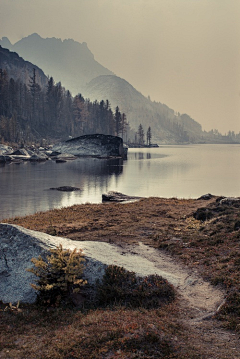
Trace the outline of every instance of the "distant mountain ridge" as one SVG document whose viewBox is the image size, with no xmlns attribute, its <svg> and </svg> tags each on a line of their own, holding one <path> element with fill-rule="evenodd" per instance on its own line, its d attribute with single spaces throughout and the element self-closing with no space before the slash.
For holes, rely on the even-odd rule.
<svg viewBox="0 0 240 359">
<path fill-rule="evenodd" d="M 88 48 L 87 44 L 84 41 L 82 44 L 71 39 L 67 39 L 63 40 L 55 38 L 47 38 L 45 39 L 35 33 L 20 40 L 14 44 L 12 44 L 7 37 L 3 37 L 0 41 L 1 46 L 16 52 L 26 60 L 31 62 L 42 68 L 45 73 L 46 74 L 53 77 L 56 82 L 61 82 L 63 86 L 71 91 L 75 94 L 80 93 L 83 87 L 94 78 L 100 75 L 113 75 L 113 72 L 112 72 L 97 62 L 94 58 L 94 56 Z"/>
<path fill-rule="evenodd" d="M 48 78 L 41 69 L 37 66 L 28 61 L 26 61 L 22 58 L 16 53 L 4 48 L 0 44 L 0 68 L 6 70 L 9 78 L 13 78 L 15 81 L 19 79 L 22 83 L 29 84 L 30 78 L 33 74 L 33 68 L 35 68 L 36 77 L 36 81 L 43 89 L 47 84 Z"/>
<path fill-rule="evenodd" d="M 62 85 L 67 89 L 74 93 L 80 93 L 86 98 L 99 101 L 108 99 L 114 112 L 115 107 L 119 106 L 121 112 L 126 114 L 131 127 L 136 132 L 140 123 L 141 123 L 146 134 L 148 126 L 152 128 L 153 141 L 160 143 L 173 143 L 196 142 L 200 140 L 202 133 L 201 125 L 186 114 L 183 115 L 177 114 L 167 106 L 158 102 L 153 102 L 144 96 L 125 80 L 115 75 L 110 71 L 95 61 L 94 56 L 88 48 L 86 43 L 81 44 L 71 39 L 64 40 L 53 38 L 42 39 L 38 34 L 33 34 L 22 39 L 13 45 L 5 36 L 0 41 L 0 45 L 7 47 L 12 51 L 17 51 L 20 56 L 42 68 L 45 73 L 54 78 L 55 82 L 61 81 Z M 23 70 L 18 70 L 19 74 Z"/>
</svg>

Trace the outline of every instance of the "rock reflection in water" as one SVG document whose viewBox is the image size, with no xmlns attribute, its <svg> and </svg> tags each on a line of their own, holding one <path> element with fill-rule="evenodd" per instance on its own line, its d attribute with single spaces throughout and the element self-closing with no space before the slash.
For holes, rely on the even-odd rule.
<svg viewBox="0 0 240 359">
<path fill-rule="evenodd" d="M 10 165 L 1 166 L 0 171 L 0 191 L 1 195 L 0 212 L 0 219 L 29 214 L 54 208 L 69 206 L 75 204 L 89 202 L 97 203 L 101 201 L 101 197 L 102 193 L 108 191 L 109 182 L 112 177 L 116 180 L 123 172 L 123 159 L 115 159 L 105 160 L 93 158 L 80 158 L 76 160 L 58 164 L 54 161 L 48 161 L 44 163 L 36 163 L 24 162 L 18 166 Z M 65 186 L 79 187 L 82 191 L 72 192 L 68 192 L 50 191 L 49 189 L 53 187 L 60 187 Z"/>
</svg>

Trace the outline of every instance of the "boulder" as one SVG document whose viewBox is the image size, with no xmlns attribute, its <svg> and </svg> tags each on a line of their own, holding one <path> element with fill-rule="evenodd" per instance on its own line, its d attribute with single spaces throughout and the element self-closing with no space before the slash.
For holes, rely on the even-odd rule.
<svg viewBox="0 0 240 359">
<path fill-rule="evenodd" d="M 82 242 L 73 241 L 66 238 L 62 238 L 26 229 L 16 225 L 4 224 L 0 224 L 0 300 L 5 303 L 11 303 L 15 304 L 19 301 L 26 303 L 33 303 L 36 299 L 36 292 L 30 285 L 30 283 L 35 283 L 36 277 L 25 269 L 33 267 L 32 258 L 36 258 L 40 255 L 44 258 L 49 254 L 49 250 L 62 244 L 63 248 L 68 248 L 72 250 L 75 248 L 82 248 Z M 85 279 L 87 279 L 89 284 L 95 284 L 96 279 L 102 277 L 102 276 L 107 265 L 94 258 L 90 255 L 85 257 Z M 93 245 L 91 242 L 90 247 Z"/>
<path fill-rule="evenodd" d="M 62 153 L 64 154 L 60 154 L 53 158 L 57 161 L 56 162 L 64 161 L 65 163 L 65 161 L 74 160 L 78 158 L 74 155 L 67 153 Z"/>
<path fill-rule="evenodd" d="M 30 158 L 29 160 L 32 162 L 40 162 L 45 161 L 49 158 L 48 157 L 46 154 L 42 153 L 37 153 L 39 154 L 33 154 Z"/>
<path fill-rule="evenodd" d="M 209 193 L 208 194 L 202 195 L 202 196 L 197 199 L 199 200 L 209 200 L 213 198 L 213 195 Z"/>
<path fill-rule="evenodd" d="M 0 144 L 0 155 L 10 154 L 13 150 L 13 148 L 9 146 L 2 144 Z"/>
<path fill-rule="evenodd" d="M 226 197 L 222 199 L 221 199 L 219 203 L 220 203 L 220 205 L 232 206 L 236 206 L 239 207 L 240 205 L 240 198 L 234 197 Z"/>
<path fill-rule="evenodd" d="M 130 196 L 126 195 L 119 192 L 111 191 L 107 192 L 109 193 L 102 194 L 102 201 L 105 202 L 109 201 L 112 202 L 121 202 L 135 200 L 139 199 L 142 197 Z"/>
<path fill-rule="evenodd" d="M 17 150 L 12 153 L 11 154 L 15 156 L 28 156 L 26 157 L 30 156 L 29 152 L 25 149 L 23 148 L 21 148 Z"/>
<path fill-rule="evenodd" d="M 55 188 L 50 188 L 50 190 L 54 190 L 63 191 L 69 192 L 76 191 L 80 191 L 81 189 L 77 187 L 67 186 L 63 186 Z"/>
<path fill-rule="evenodd" d="M 122 138 L 115 136 L 106 135 L 100 134 L 95 134 L 91 135 L 86 135 L 71 139 L 53 146 L 53 151 L 57 151 L 63 153 L 70 153 L 76 156 L 92 156 L 101 158 L 116 157 L 126 157 L 126 150 L 123 149 L 123 142 Z"/>
</svg>

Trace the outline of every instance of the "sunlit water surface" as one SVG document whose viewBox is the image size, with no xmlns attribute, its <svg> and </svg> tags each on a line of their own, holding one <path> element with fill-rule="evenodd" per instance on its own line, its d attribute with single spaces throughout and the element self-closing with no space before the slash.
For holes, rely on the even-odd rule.
<svg viewBox="0 0 240 359">
<path fill-rule="evenodd" d="M 240 196 L 240 145 L 190 145 L 188 146 L 162 146 L 158 148 L 146 149 L 129 149 L 128 160 L 124 161 L 119 159 L 105 160 L 90 158 L 82 158 L 64 163 L 58 163 L 51 161 L 35 164 L 27 162 L 19 165 L 13 164 L 3 165 L 0 169 L 0 219 L 24 215 L 41 211 L 89 202 L 94 203 L 101 203 L 101 194 L 111 190 L 130 195 L 147 197 L 152 196 L 164 197 L 195 198 L 207 193 L 228 196 Z M 63 192 L 50 190 L 50 187 L 71 186 L 82 188 L 80 192 Z"/>
</svg>

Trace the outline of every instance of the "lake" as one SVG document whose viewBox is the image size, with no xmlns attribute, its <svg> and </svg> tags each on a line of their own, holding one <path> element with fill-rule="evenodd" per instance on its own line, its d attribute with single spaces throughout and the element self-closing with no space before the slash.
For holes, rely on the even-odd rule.
<svg viewBox="0 0 240 359">
<path fill-rule="evenodd" d="M 0 167 L 0 191 L 1 195 L 0 208 L 0 220 L 12 217 L 25 215 L 54 208 L 59 208 L 82 203 L 101 203 L 101 194 L 111 190 L 121 192 L 128 195 L 148 197 L 152 196 L 163 197 L 196 198 L 207 193 L 211 193 L 215 195 L 234 196 L 240 196 L 240 145 L 187 145 L 185 146 L 160 146 L 159 148 L 129 149 L 128 160 L 114 159 L 108 160 L 92 158 L 82 158 L 64 163 L 57 163 L 53 161 L 47 161 L 43 163 L 35 163 L 25 162 L 19 165 L 12 163 Z M 82 191 L 72 192 L 63 192 L 50 190 L 51 187 L 59 187 L 62 186 L 70 186 L 79 187 Z"/>
</svg>

